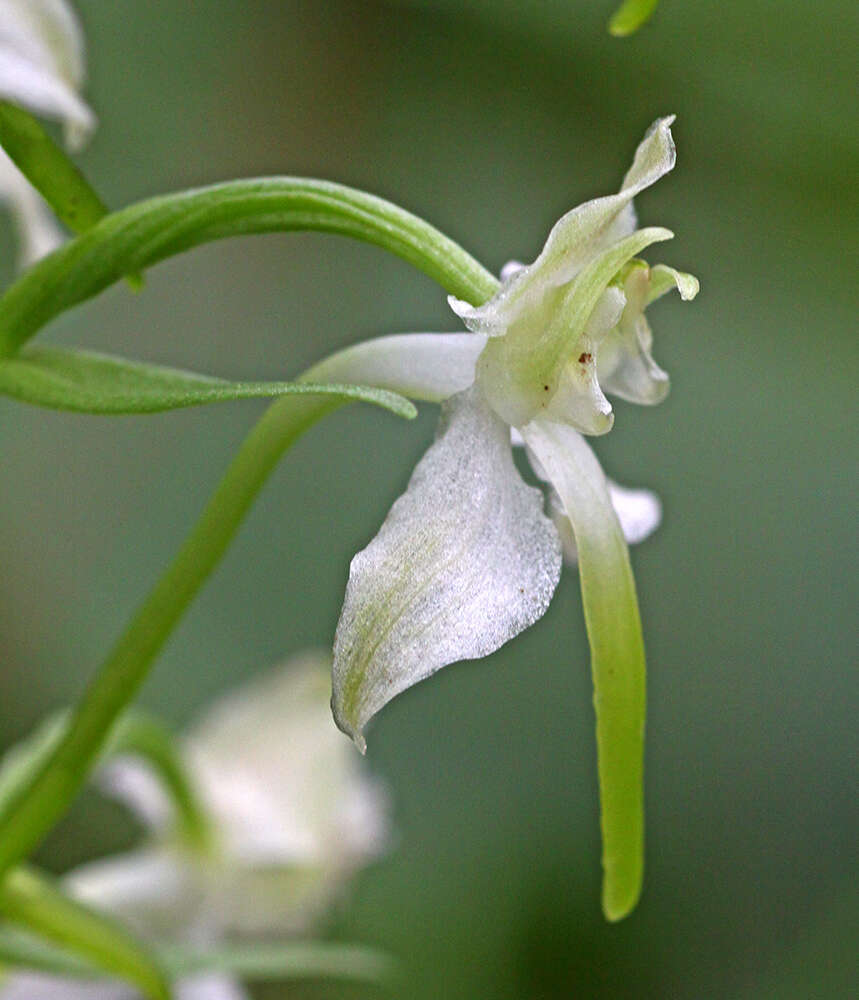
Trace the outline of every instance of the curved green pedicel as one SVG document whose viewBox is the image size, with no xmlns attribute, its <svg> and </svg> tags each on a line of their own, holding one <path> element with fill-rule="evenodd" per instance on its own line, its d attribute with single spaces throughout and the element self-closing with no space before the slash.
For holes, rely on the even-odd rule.
<svg viewBox="0 0 859 1000">
<path fill-rule="evenodd" d="M 55 316 L 97 294 L 127 274 L 136 273 L 160 261 L 201 244 L 233 236 L 279 231 L 312 230 L 340 234 L 371 243 L 395 254 L 417 267 L 455 296 L 471 302 L 486 300 L 497 289 L 498 281 L 455 242 L 424 221 L 384 199 L 334 183 L 304 178 L 279 177 L 231 182 L 150 199 L 107 216 L 89 230 L 39 262 L 9 288 L 0 301 L 0 356 L 11 354 Z"/>
</svg>

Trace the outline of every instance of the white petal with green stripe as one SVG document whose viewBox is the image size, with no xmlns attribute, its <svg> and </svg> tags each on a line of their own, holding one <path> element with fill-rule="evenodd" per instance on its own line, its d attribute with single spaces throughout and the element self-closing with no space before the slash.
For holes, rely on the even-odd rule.
<svg viewBox="0 0 859 1000">
<path fill-rule="evenodd" d="M 363 728 L 371 717 L 396 695 L 449 663 L 488 655 L 544 615 L 557 584 L 561 565 L 560 543 L 555 528 L 543 512 L 542 494 L 522 481 L 513 463 L 508 427 L 486 405 L 474 389 L 448 402 L 437 439 L 414 470 L 405 494 L 395 502 L 376 538 L 352 560 L 345 601 L 335 639 L 332 703 L 337 724 L 363 748 Z"/>
</svg>

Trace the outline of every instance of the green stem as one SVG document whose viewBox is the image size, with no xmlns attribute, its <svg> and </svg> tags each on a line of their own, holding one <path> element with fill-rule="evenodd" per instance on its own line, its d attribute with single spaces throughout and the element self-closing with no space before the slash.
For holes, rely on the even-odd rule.
<svg viewBox="0 0 859 1000">
<path fill-rule="evenodd" d="M 78 168 L 45 130 L 35 117 L 21 108 L 0 100 L 0 144 L 27 179 L 49 204 L 59 219 L 75 233 L 85 232 L 102 219 L 109 211 Z"/>
<path fill-rule="evenodd" d="M 344 404 L 342 398 L 303 396 L 283 398 L 270 407 L 248 436 L 178 555 L 143 603 L 78 704 L 62 741 L 26 784 L 19 787 L 0 807 L 0 875 L 25 858 L 66 810 L 87 776 L 119 715 L 134 698 L 155 657 L 193 599 L 220 560 L 251 505 L 284 451 L 311 425 Z"/>
<path fill-rule="evenodd" d="M 65 896 L 50 880 L 31 869 L 20 868 L 7 875 L 0 885 L 0 912 L 4 917 L 62 948 L 67 948 L 102 971 L 133 983 L 151 1000 L 169 1000 L 170 991 L 164 976 L 155 960 L 121 927 L 112 920 Z"/>
<path fill-rule="evenodd" d="M 8 102 L 0 101 L 0 144 L 21 172 L 46 201 L 60 220 L 74 233 L 87 232 L 108 213 L 108 209 L 81 171 L 32 114 Z M 127 279 L 134 291 L 143 287 L 140 275 L 128 275 Z"/>
<path fill-rule="evenodd" d="M 278 231 L 315 230 L 349 236 L 387 249 L 428 274 L 450 293 L 474 303 L 492 296 L 498 281 L 457 244 L 423 220 L 383 199 L 338 184 L 310 179 L 285 177 L 231 182 L 147 200 L 107 216 L 85 233 L 39 262 L 9 288 L 0 302 L 0 357 L 9 355 L 55 316 L 105 289 L 127 274 L 141 271 L 157 262 L 201 244 L 232 236 Z"/>
</svg>

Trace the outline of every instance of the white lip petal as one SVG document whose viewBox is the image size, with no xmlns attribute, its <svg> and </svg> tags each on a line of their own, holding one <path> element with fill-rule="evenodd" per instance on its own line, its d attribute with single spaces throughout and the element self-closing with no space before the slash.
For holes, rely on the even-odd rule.
<svg viewBox="0 0 859 1000">
<path fill-rule="evenodd" d="M 376 538 L 352 560 L 345 602 L 335 638 L 332 706 L 337 724 L 363 748 L 362 730 L 369 719 L 394 696 L 451 662 L 488 655 L 543 615 L 558 582 L 561 564 L 559 539 L 551 521 L 543 515 L 541 492 L 524 484 L 513 465 L 508 427 L 492 413 L 474 389 L 449 401 L 437 439 L 415 469 L 405 494 L 395 502 Z"/>
<path fill-rule="evenodd" d="M 305 381 L 346 382 L 388 389 L 412 398 L 432 402 L 440 402 L 466 389 L 473 383 L 476 360 L 486 343 L 486 338 L 472 333 L 415 333 L 386 336 L 359 343 L 336 353 L 302 375 Z"/>
</svg>

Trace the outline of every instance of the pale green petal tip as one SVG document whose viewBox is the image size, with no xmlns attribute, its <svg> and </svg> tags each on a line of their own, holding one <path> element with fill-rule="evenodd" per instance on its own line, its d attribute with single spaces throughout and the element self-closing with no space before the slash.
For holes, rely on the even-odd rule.
<svg viewBox="0 0 859 1000">
<path fill-rule="evenodd" d="M 354 711 L 348 711 L 343 704 L 343 698 L 338 696 L 338 685 L 335 678 L 334 689 L 331 700 L 331 709 L 334 721 L 338 729 L 349 737 L 362 755 L 366 755 L 367 749 L 366 740 L 363 733 L 363 725 L 357 722 Z"/>
<path fill-rule="evenodd" d="M 667 265 L 659 264 L 652 267 L 650 273 L 650 287 L 647 301 L 648 305 L 676 287 L 683 301 L 691 301 L 696 297 L 700 289 L 700 283 L 694 275 L 679 271 Z"/>
<path fill-rule="evenodd" d="M 608 32 L 615 37 L 627 37 L 638 31 L 652 16 L 659 0 L 625 0 L 615 12 L 608 23 Z"/>
<path fill-rule="evenodd" d="M 606 921 L 616 923 L 624 919 L 634 911 L 640 899 L 642 888 L 641 877 L 632 885 L 615 886 L 608 878 L 604 879 L 602 891 L 602 908 Z"/>
</svg>

